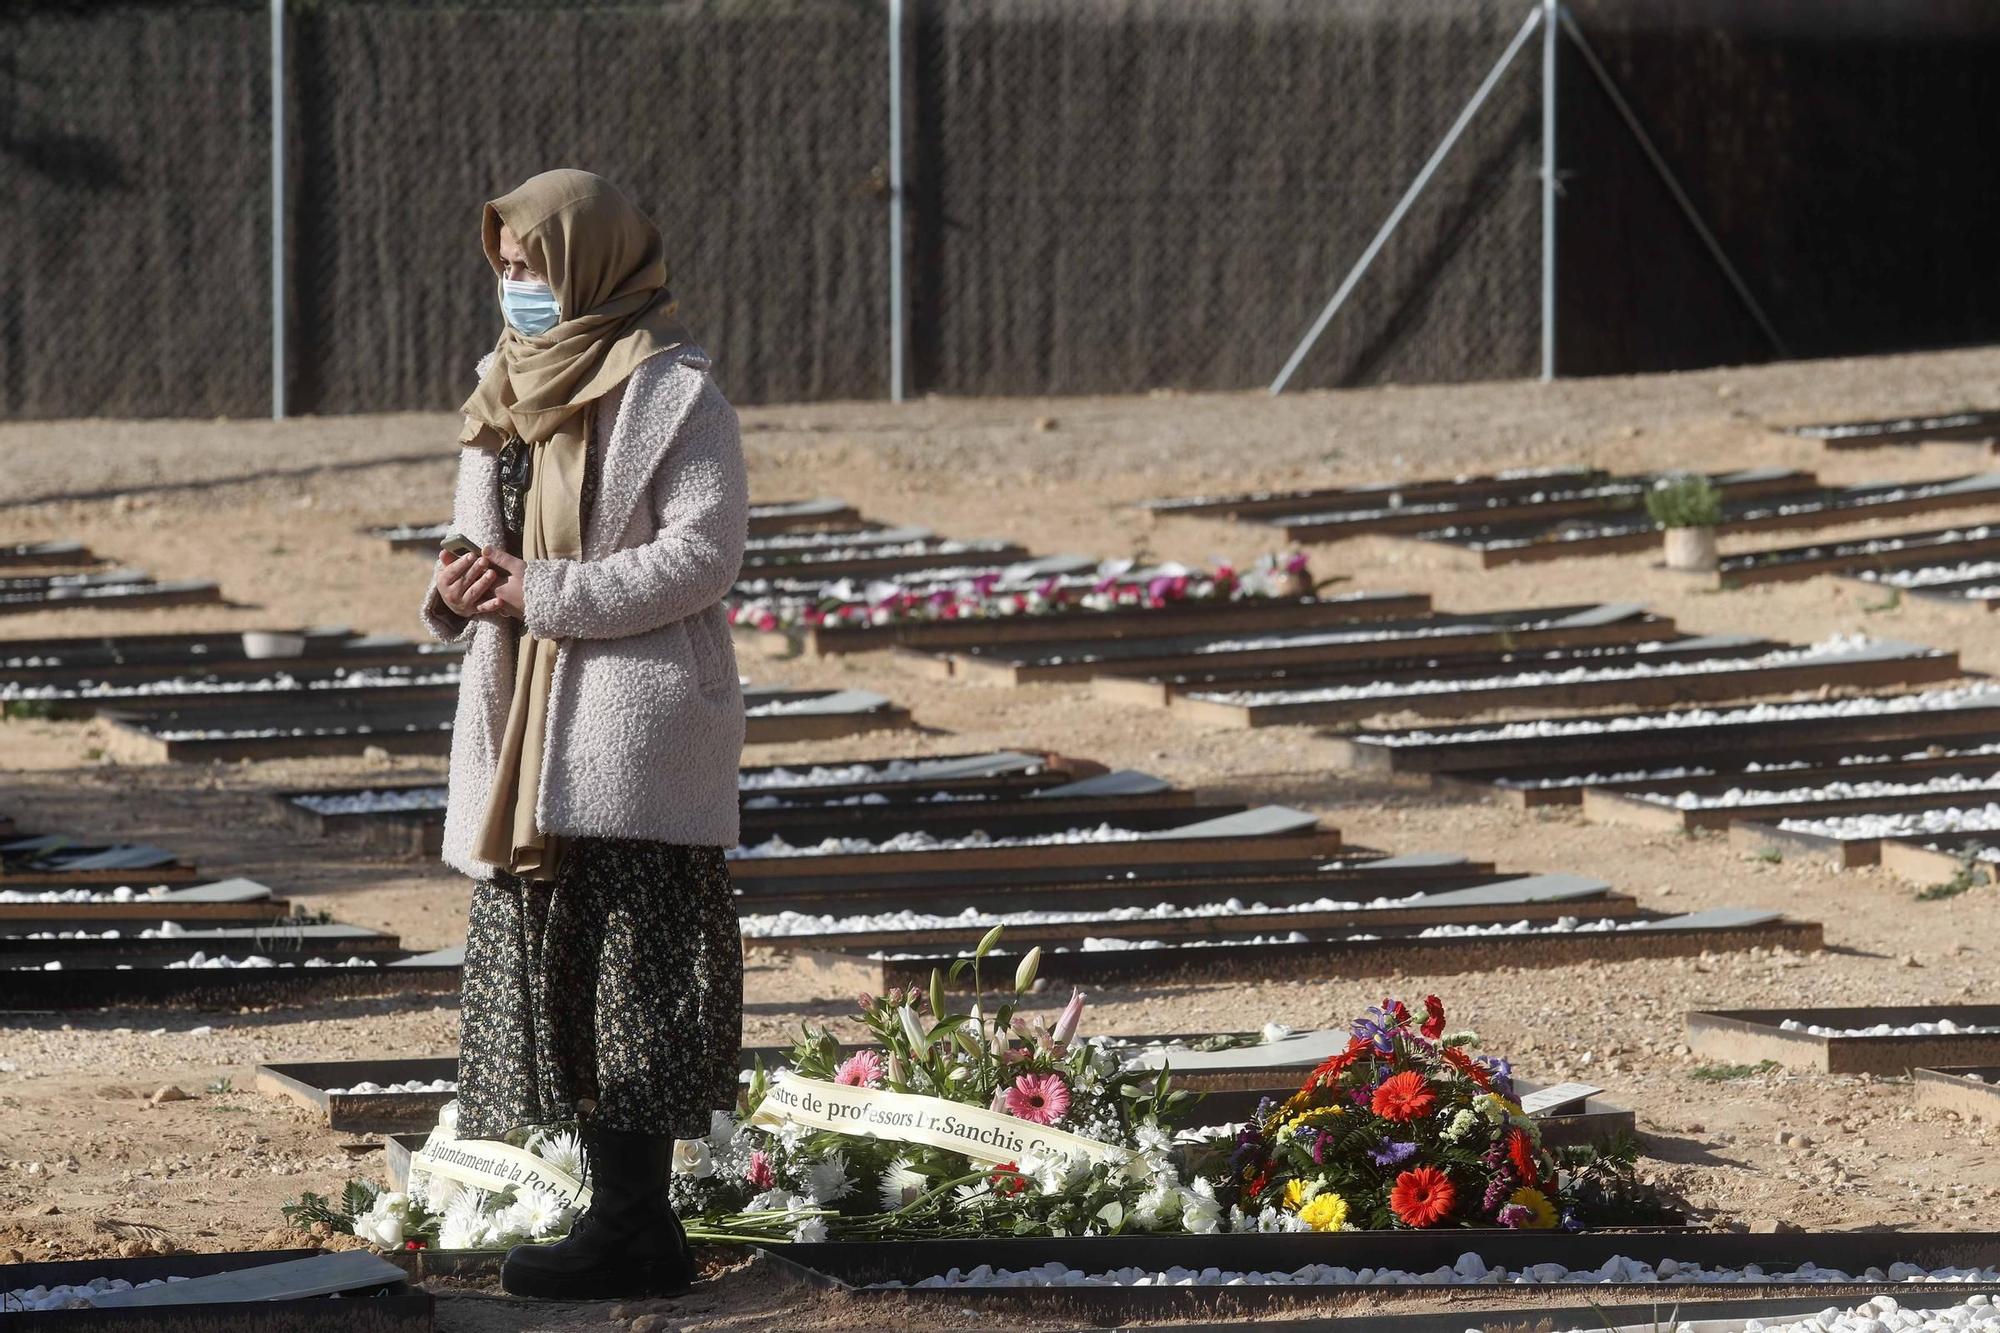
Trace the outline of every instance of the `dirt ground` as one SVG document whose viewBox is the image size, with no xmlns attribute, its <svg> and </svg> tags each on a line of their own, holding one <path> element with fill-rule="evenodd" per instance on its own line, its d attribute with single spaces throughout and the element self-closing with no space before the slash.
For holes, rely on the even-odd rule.
<svg viewBox="0 0 2000 1333">
<path fill-rule="evenodd" d="M 1004 747 L 1050 748 L 1149 771 L 1220 797 L 1286 803 L 1320 812 L 1354 842 L 1403 851 L 1459 851 L 1513 870 L 1594 874 L 1660 908 L 1768 906 L 1826 922 L 1827 950 L 1425 978 L 1272 977 L 1256 984 L 1122 986 L 1092 995 L 1091 1027 L 1127 1032 L 1339 1023 L 1384 994 L 1436 992 L 1528 1078 L 1588 1077 L 1639 1114 L 1656 1176 L 1717 1223 L 1972 1229 L 2000 1198 L 2000 1152 L 1991 1125 L 1912 1111 L 1907 1083 L 1774 1072 L 1720 1083 L 1695 1079 L 1680 1020 L 1689 1007 L 1992 1001 L 1996 952 L 1993 890 L 1927 903 L 1894 877 L 1750 859 L 1720 840 L 1651 834 L 1353 777 L 1309 730 L 1213 731 L 1092 699 L 1083 685 L 993 689 L 922 678 L 881 653 L 822 662 L 743 659 L 756 682 L 868 685 L 913 708 L 922 732 L 751 750 L 750 763 Z M 1579 463 L 1621 467 L 1794 465 L 1838 481 L 1943 477 L 1992 465 L 1964 446 L 1838 454 L 1769 431 L 1767 423 L 1882 416 L 2000 402 L 2000 349 L 1644 378 L 1315 393 L 813 405 L 745 410 L 745 443 L 760 500 L 838 494 L 881 521 L 921 523 L 955 536 L 1011 537 L 1043 553 L 1249 559 L 1272 545 L 1250 525 L 1149 518 L 1128 503 L 1149 496 Z M 133 1010 L 0 1018 L 0 1257 L 80 1257 L 146 1244 L 145 1224 L 187 1250 L 249 1249 L 276 1242 L 279 1204 L 380 1167 L 380 1156 L 310 1124 L 302 1110 L 246 1090 L 263 1060 L 449 1054 L 456 1048 L 456 1004 L 410 997 L 225 1013 Z M 2 637 L 340 623 L 414 636 L 425 563 L 358 534 L 363 525 L 442 518 L 450 505 L 453 421 L 436 413 L 287 421 L 0 423 L 0 542 L 70 536 L 163 577 L 213 577 L 232 605 L 155 611 L 64 611 L 0 619 Z M 195 767 L 110 764 L 95 723 L 13 720 L 0 729 L 0 806 L 24 828 L 138 836 L 179 849 L 215 876 L 248 875 L 345 921 L 393 929 L 425 948 L 461 938 L 466 885 L 442 866 L 383 860 L 288 832 L 263 794 L 290 787 L 442 774 L 442 759 L 314 760 Z M 1855 631 L 1958 648 L 1972 671 L 2000 667 L 2000 639 L 1985 612 L 1881 596 L 1828 578 L 1717 594 L 1653 569 L 1647 554 L 1471 572 L 1416 544 L 1369 539 L 1311 548 L 1314 572 L 1351 588 L 1427 590 L 1444 610 L 1618 598 L 1643 600 L 1694 632 L 1749 631 L 1802 643 Z M 667 1329 L 934 1327 L 937 1320 L 784 1289 L 753 1270 L 728 1273 L 661 1311 Z M 751 955 L 744 1040 L 771 1043 L 845 1011 L 767 954 Z M 485 1330 L 610 1327 L 610 1307 L 534 1307 L 472 1290 L 442 1302 L 441 1326 Z M 1837 530 L 1839 535 L 2000 517 L 1999 507 Z M 1725 541 L 1725 551 L 1807 540 L 1793 534 Z M 193 1096 L 153 1107 L 145 1095 L 168 1084 Z"/>
</svg>

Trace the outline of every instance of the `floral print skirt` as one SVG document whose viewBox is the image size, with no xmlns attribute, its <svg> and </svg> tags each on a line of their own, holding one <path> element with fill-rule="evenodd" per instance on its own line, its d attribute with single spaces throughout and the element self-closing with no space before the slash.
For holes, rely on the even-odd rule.
<svg viewBox="0 0 2000 1333">
<path fill-rule="evenodd" d="M 694 1138 L 707 1132 L 711 1110 L 734 1107 L 741 1036 L 742 948 L 724 850 L 624 839 L 579 838 L 570 841 L 554 881 L 529 881 L 505 872 L 475 883 L 468 928 L 461 1015 L 459 1127 L 467 1137 L 495 1137 L 517 1126 L 583 1118 L 605 1130 Z"/>
</svg>

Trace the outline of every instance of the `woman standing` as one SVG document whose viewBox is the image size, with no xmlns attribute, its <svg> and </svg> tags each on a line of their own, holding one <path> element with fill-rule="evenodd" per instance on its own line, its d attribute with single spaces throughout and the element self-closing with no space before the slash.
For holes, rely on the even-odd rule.
<svg viewBox="0 0 2000 1333">
<path fill-rule="evenodd" d="M 445 642 L 468 642 L 453 738 L 443 859 L 474 879 L 464 974 L 459 1097 L 461 1133 L 492 1138 L 517 1125 L 580 1119 L 594 1187 L 592 1204 L 564 1242 L 513 1249 L 501 1281 L 514 1294 L 569 1298 L 655 1294 L 687 1287 L 694 1273 L 684 1233 L 665 1198 L 674 1138 L 706 1134 L 711 1110 L 735 1103 L 743 959 L 723 850 L 738 839 L 737 769 L 744 732 L 743 703 L 721 599 L 738 575 L 748 516 L 737 419 L 676 319 L 659 229 L 614 185 L 586 171 L 555 170 L 486 205 L 482 233 L 506 325 L 465 411 L 453 529 L 484 545 L 481 553 L 439 558 L 422 616 Z"/>
</svg>

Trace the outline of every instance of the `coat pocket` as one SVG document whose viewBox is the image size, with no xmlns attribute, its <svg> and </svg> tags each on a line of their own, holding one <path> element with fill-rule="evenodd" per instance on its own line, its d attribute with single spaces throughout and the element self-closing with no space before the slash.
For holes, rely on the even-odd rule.
<svg viewBox="0 0 2000 1333">
<path fill-rule="evenodd" d="M 721 611 L 712 607 L 684 620 L 692 655 L 697 687 L 704 694 L 726 690 L 736 686 L 737 670 L 732 645 L 720 623 Z"/>
</svg>

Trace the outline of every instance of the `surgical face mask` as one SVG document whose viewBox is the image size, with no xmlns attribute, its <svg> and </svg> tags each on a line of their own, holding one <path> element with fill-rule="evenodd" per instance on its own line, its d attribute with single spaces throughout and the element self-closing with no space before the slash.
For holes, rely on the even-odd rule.
<svg viewBox="0 0 2000 1333">
<path fill-rule="evenodd" d="M 537 335 L 545 332 L 561 321 L 559 304 L 550 286 L 544 283 L 515 281 L 503 277 L 500 281 L 500 304 L 507 322 L 518 332 L 527 335 Z"/>
</svg>

